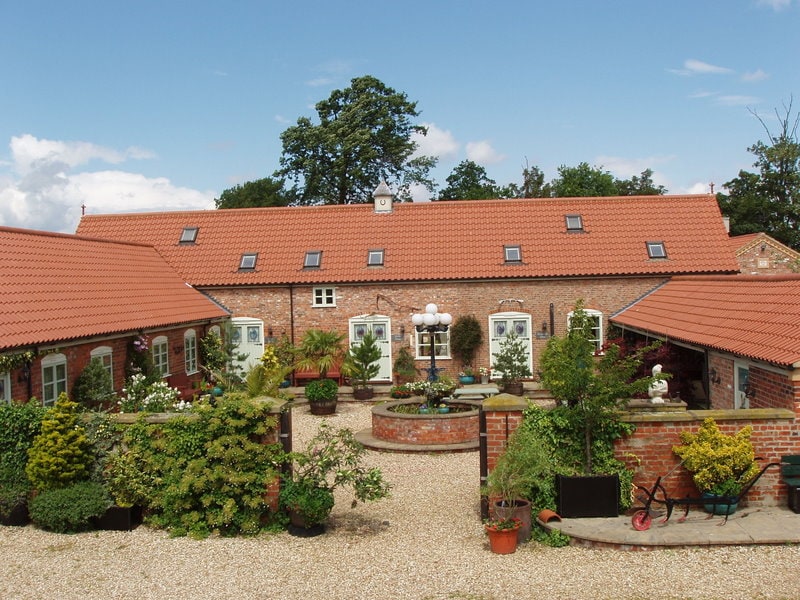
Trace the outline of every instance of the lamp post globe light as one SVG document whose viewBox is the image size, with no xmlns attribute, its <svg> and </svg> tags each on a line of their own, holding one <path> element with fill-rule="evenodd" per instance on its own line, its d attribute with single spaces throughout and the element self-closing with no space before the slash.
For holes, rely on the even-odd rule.
<svg viewBox="0 0 800 600">
<path fill-rule="evenodd" d="M 442 332 L 446 332 L 452 322 L 452 316 L 448 313 L 439 313 L 437 305 L 433 303 L 426 304 L 425 313 L 416 313 L 411 316 L 412 323 L 415 327 L 417 332 L 421 333 L 425 332 L 429 333 L 430 353 L 430 367 L 428 370 L 428 381 L 433 382 L 438 381 L 438 370 L 435 363 L 435 345 L 436 333 Z"/>
</svg>

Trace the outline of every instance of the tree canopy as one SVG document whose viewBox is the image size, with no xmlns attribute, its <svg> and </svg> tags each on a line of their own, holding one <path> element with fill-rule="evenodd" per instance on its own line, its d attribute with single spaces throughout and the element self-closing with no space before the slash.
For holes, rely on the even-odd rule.
<svg viewBox="0 0 800 600">
<path fill-rule="evenodd" d="M 489 199 L 499 197 L 499 192 L 495 181 L 489 178 L 485 168 L 470 160 L 464 160 L 456 166 L 446 180 L 448 185 L 439 194 L 439 200 L 462 200 Z"/>
<path fill-rule="evenodd" d="M 219 209 L 244 208 L 278 206 L 288 206 L 293 202 L 295 193 L 284 189 L 284 181 L 267 177 L 258 180 L 246 182 L 225 190 L 215 200 L 215 207 Z"/>
<path fill-rule="evenodd" d="M 783 114 L 776 113 L 779 123 L 779 131 L 773 135 L 763 120 L 759 119 L 768 136 L 770 144 L 759 141 L 747 150 L 757 157 L 753 166 L 758 169 L 758 173 L 741 170 L 736 178 L 724 184 L 729 194 L 717 194 L 721 210 L 730 220 L 730 230 L 733 235 L 760 232 L 765 232 L 784 244 L 796 250 L 800 250 L 800 144 L 797 133 L 800 122 L 800 113 L 791 119 L 792 106 L 790 101 Z"/>
<path fill-rule="evenodd" d="M 338 204 L 365 203 L 371 201 L 372 193 L 382 179 L 390 185 L 400 200 L 411 200 L 410 185 L 417 184 L 432 190 L 434 185 L 427 175 L 437 162 L 434 157 L 414 156 L 417 146 L 412 134 L 427 134 L 426 128 L 411 121 L 419 115 L 415 102 L 410 102 L 405 94 L 398 92 L 369 75 L 352 79 L 350 87 L 332 92 L 329 98 L 316 104 L 319 124 L 304 116 L 281 134 L 283 149 L 280 160 L 281 168 L 276 174 L 294 181 L 298 189 L 297 204 Z"/>
</svg>

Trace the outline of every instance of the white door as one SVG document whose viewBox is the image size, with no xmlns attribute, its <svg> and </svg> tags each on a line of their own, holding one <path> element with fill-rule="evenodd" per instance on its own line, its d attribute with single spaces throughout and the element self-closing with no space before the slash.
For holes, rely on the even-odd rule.
<svg viewBox="0 0 800 600">
<path fill-rule="evenodd" d="M 745 363 L 735 362 L 734 366 L 735 380 L 735 392 L 734 409 L 746 409 L 750 408 L 749 387 L 749 366 Z"/>
<path fill-rule="evenodd" d="M 489 354 L 490 365 L 494 363 L 494 354 L 500 352 L 500 345 L 510 333 L 514 333 L 525 344 L 528 357 L 528 367 L 533 373 L 531 337 L 531 315 L 526 313 L 516 312 L 505 312 L 490 315 L 489 320 L 489 329 L 490 335 Z M 500 379 L 501 373 L 492 372 L 492 379 Z"/>
<path fill-rule="evenodd" d="M 240 355 L 238 360 L 235 361 L 235 365 L 240 369 L 241 374 L 245 374 L 253 366 L 259 361 L 264 351 L 263 328 L 263 321 L 259 319 L 244 317 L 235 317 L 231 319 L 232 327 L 232 341 L 235 347 L 235 352 Z"/>
<path fill-rule="evenodd" d="M 379 364 L 380 369 L 373 381 L 392 382 L 392 366 L 390 330 L 390 318 L 380 315 L 363 315 L 349 319 L 350 333 L 350 346 L 360 344 L 366 334 L 371 331 L 382 351 L 382 355 Z"/>
</svg>

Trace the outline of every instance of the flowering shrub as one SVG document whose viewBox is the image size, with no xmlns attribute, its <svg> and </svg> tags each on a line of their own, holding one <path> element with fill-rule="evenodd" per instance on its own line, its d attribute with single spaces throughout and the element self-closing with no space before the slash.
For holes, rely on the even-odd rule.
<svg viewBox="0 0 800 600">
<path fill-rule="evenodd" d="M 480 376 L 484 376 L 488 377 L 491 373 L 491 369 L 486 367 L 479 367 L 478 371 Z"/>
<path fill-rule="evenodd" d="M 755 452 L 750 439 L 752 428 L 749 424 L 731 436 L 721 432 L 713 418 L 706 418 L 696 434 L 684 431 L 680 435 L 682 445 L 674 446 L 672 451 L 683 460 L 684 467 L 691 473 L 695 484 L 701 493 L 706 492 L 726 496 L 737 496 L 745 484 L 758 473 L 759 469 L 755 459 Z"/>
<path fill-rule="evenodd" d="M 281 367 L 281 365 L 275 348 L 271 345 L 267 345 L 260 359 L 260 361 L 267 371 L 274 371 Z"/>
<path fill-rule="evenodd" d="M 137 373 L 130 378 L 127 385 L 123 388 L 124 398 L 117 402 L 122 413 L 139 412 L 164 412 L 171 409 L 184 410 L 191 407 L 191 404 L 179 400 L 180 392 L 176 389 L 170 387 L 165 381 L 157 381 L 153 383 L 148 383 L 147 379 L 142 373 Z"/>
<path fill-rule="evenodd" d="M 390 387 L 390 397 L 397 399 L 405 399 L 410 397 L 413 395 L 413 391 L 408 388 L 407 384 L 402 384 Z"/>
</svg>

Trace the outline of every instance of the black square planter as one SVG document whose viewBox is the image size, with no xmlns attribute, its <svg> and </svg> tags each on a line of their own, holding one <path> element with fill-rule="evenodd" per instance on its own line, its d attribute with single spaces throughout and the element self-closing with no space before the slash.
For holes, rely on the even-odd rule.
<svg viewBox="0 0 800 600">
<path fill-rule="evenodd" d="M 123 507 L 111 506 L 103 515 L 92 520 L 94 527 L 101 530 L 130 531 L 134 529 L 142 523 L 143 518 L 141 506 Z"/>
<path fill-rule="evenodd" d="M 788 505 L 791 510 L 796 513 L 800 513 L 800 487 L 789 485 L 788 488 Z"/>
<path fill-rule="evenodd" d="M 557 512 L 561 517 L 568 518 L 595 517 L 615 517 L 619 515 L 619 507 L 620 487 L 618 474 L 612 475 L 574 476 L 557 475 L 558 508 Z"/>
<path fill-rule="evenodd" d="M 0 525 L 11 526 L 24 526 L 30 523 L 30 519 L 27 504 L 22 504 L 14 507 L 6 516 L 0 517 Z"/>
</svg>

